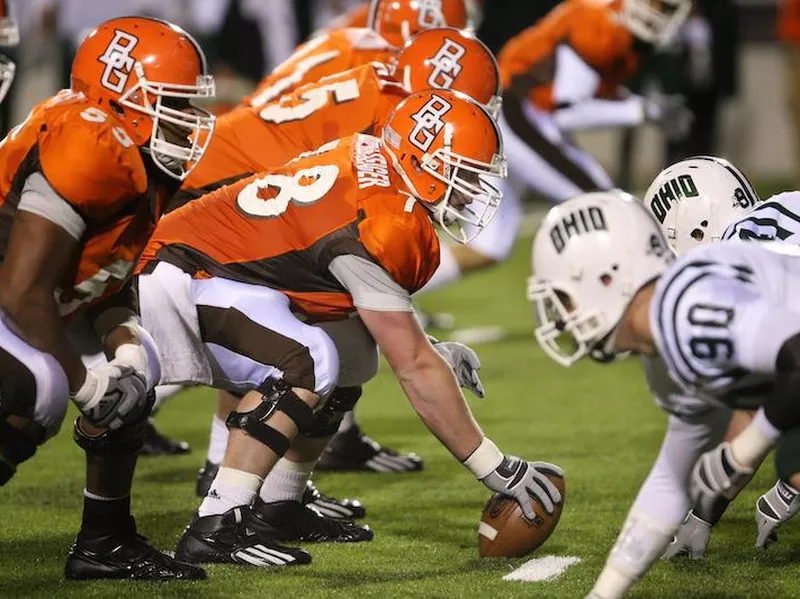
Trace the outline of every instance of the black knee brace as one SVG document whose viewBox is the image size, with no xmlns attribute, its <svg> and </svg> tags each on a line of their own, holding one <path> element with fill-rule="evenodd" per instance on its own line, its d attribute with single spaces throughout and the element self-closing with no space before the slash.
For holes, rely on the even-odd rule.
<svg viewBox="0 0 800 599">
<path fill-rule="evenodd" d="M 269 378 L 257 389 L 262 395 L 262 403 L 251 411 L 242 413 L 235 410 L 230 413 L 226 420 L 226 426 L 230 429 L 237 428 L 243 430 L 247 434 L 273 450 L 279 456 L 283 456 L 289 448 L 291 440 L 281 433 L 266 424 L 276 410 L 286 414 L 295 424 L 302 434 L 306 431 L 311 423 L 313 415 L 313 409 L 296 395 L 291 389 L 291 385 L 284 380 Z"/>
<path fill-rule="evenodd" d="M 783 344 L 777 358 L 777 370 L 772 390 L 765 400 L 763 406 L 766 417 L 772 424 L 782 432 L 800 426 L 800 402 L 797 398 L 800 391 L 800 333 L 787 340 Z"/>
<path fill-rule="evenodd" d="M 80 417 L 75 420 L 73 438 L 77 445 L 83 449 L 87 454 L 102 456 L 109 455 L 131 455 L 137 453 L 144 444 L 146 420 L 124 426 L 114 430 L 109 429 L 99 436 L 88 436 L 81 428 L 79 423 Z"/>
<path fill-rule="evenodd" d="M 337 431 L 345 413 L 352 410 L 362 394 L 362 387 L 337 387 L 330 396 L 322 407 L 315 412 L 309 429 L 304 434 L 309 437 L 320 438 L 333 436 Z"/>
</svg>

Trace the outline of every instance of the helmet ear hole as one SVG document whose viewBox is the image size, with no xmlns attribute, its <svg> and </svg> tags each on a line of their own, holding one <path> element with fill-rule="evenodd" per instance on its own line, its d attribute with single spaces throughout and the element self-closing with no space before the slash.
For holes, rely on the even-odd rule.
<svg viewBox="0 0 800 599">
<path fill-rule="evenodd" d="M 603 273 L 599 278 L 600 282 L 606 287 L 609 287 L 613 281 L 613 276 L 608 273 Z"/>
<path fill-rule="evenodd" d="M 698 242 L 702 242 L 704 238 L 705 234 L 704 233 L 701 229 L 697 228 L 696 228 L 691 231 L 691 236 L 694 240 Z"/>
</svg>

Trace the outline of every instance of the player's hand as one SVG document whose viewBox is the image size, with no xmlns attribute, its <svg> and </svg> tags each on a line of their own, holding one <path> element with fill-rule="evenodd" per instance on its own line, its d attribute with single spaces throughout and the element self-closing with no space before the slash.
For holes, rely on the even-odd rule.
<svg viewBox="0 0 800 599">
<path fill-rule="evenodd" d="M 800 495 L 789 485 L 779 480 L 769 491 L 761 496 L 756 503 L 756 509 L 755 516 L 757 528 L 757 538 L 755 548 L 766 549 L 778 540 L 777 530 L 785 522 L 792 518 L 800 508 Z"/>
<path fill-rule="evenodd" d="M 481 362 L 476 352 L 465 344 L 457 342 L 442 342 L 431 338 L 434 347 L 450 366 L 454 372 L 461 387 L 470 391 L 477 397 L 483 399 L 485 395 L 485 391 L 477 371 L 481 368 Z"/>
<path fill-rule="evenodd" d="M 546 474 L 563 477 L 563 472 L 559 467 L 549 463 L 541 462 L 529 462 L 513 456 L 504 456 L 503 460 L 498 467 L 487 476 L 480 480 L 491 490 L 512 497 L 518 502 L 525 516 L 530 520 L 535 520 L 535 515 L 531 500 L 539 502 L 548 514 L 553 514 L 555 505 L 562 501 L 561 494 L 552 482 L 547 478 Z"/>
<path fill-rule="evenodd" d="M 130 366 L 107 364 L 87 371 L 86 377 L 81 387 L 71 398 L 91 424 L 100 428 L 116 429 L 124 425 L 137 421 L 149 412 L 152 403 L 147 393 L 145 379 Z"/>
<path fill-rule="evenodd" d="M 669 559 L 677 556 L 684 557 L 691 559 L 698 559 L 703 558 L 710 540 L 712 525 L 698 517 L 693 512 L 689 512 L 673 540 L 663 553 L 662 559 Z"/>
<path fill-rule="evenodd" d="M 694 114 L 686 107 L 684 96 L 676 94 L 677 95 L 663 95 L 647 101 L 645 107 L 645 112 L 647 120 L 660 126 L 668 140 L 677 141 L 687 138 L 694 120 Z"/>
<path fill-rule="evenodd" d="M 714 449 L 701 455 L 695 465 L 691 476 L 689 493 L 692 504 L 697 507 L 699 512 L 710 513 L 713 509 L 714 503 L 721 497 L 733 498 L 752 476 L 753 469 L 742 466 L 736 462 L 731 453 L 730 444 L 726 442 L 720 444 Z"/>
</svg>

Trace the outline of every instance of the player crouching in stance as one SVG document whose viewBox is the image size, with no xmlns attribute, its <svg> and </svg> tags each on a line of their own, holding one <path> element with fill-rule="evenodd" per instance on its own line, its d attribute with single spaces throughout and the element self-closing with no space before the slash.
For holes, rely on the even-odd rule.
<svg viewBox="0 0 800 599">
<path fill-rule="evenodd" d="M 93 31 L 79 47 L 72 66 L 72 87 L 38 105 L 0 144 L 0 171 L 2 262 L 0 269 L 0 484 L 8 482 L 20 464 L 33 456 L 38 446 L 58 432 L 70 397 L 82 413 L 75 423 L 74 438 L 87 454 L 87 477 L 81 530 L 66 562 L 67 578 L 197 579 L 206 576 L 201 569 L 180 563 L 154 549 L 138 534 L 130 510 L 130 491 L 137 450 L 141 446 L 144 425 L 152 403 L 148 391 L 159 378 L 158 357 L 151 338 L 137 325 L 129 277 L 161 214 L 163 206 L 204 151 L 213 129 L 214 117 L 191 106 L 190 99 L 214 96 L 214 80 L 208 75 L 202 50 L 186 32 L 163 21 L 130 17 L 108 21 Z M 81 318 L 92 323 L 84 333 L 101 340 L 110 363 L 86 370 L 74 345 L 66 338 L 67 325 Z"/>
<path fill-rule="evenodd" d="M 706 243 L 735 239 L 746 241 L 774 241 L 795 245 L 800 244 L 800 192 L 785 192 L 763 201 L 743 173 L 727 160 L 709 156 L 698 156 L 677 163 L 666 168 L 657 176 L 644 196 L 644 205 L 658 220 L 671 248 L 679 256 L 693 248 Z M 755 506 L 755 517 L 757 528 L 756 547 L 765 549 L 777 539 L 777 529 L 796 514 L 800 506 L 800 430 L 796 427 L 782 435 L 776 446 L 775 465 L 779 478 L 773 487 L 758 499 Z M 682 555 L 698 559 L 705 554 L 711 535 L 711 529 L 720 519 L 734 495 L 728 493 L 715 502 L 700 501 L 687 516 L 674 540 L 666 550 L 664 557 Z M 726 438 L 736 434 L 752 417 L 752 410 L 737 410 L 733 414 Z M 655 394 L 681 393 L 675 385 L 665 388 L 651 382 Z M 754 405 L 753 399 L 743 396 L 740 391 L 734 405 L 748 408 Z"/>
<path fill-rule="evenodd" d="M 800 412 L 794 399 L 800 388 L 800 315 L 793 301 L 800 289 L 800 260 L 760 245 L 733 242 L 696 248 L 675 261 L 658 224 L 636 199 L 626 194 L 601 192 L 579 196 L 550 211 L 533 243 L 533 274 L 528 293 L 537 308 L 537 340 L 548 355 L 566 367 L 587 356 L 606 361 L 619 352 L 633 351 L 645 355 L 645 368 L 661 369 L 661 376 L 671 378 L 684 393 L 655 397 L 670 416 L 667 433 L 655 466 L 640 491 L 614 548 L 589 597 L 608 599 L 622 596 L 664 551 L 693 503 L 702 496 L 706 502 L 742 486 L 782 433 L 800 424 Z M 730 443 L 722 443 L 704 455 L 723 435 L 729 420 L 728 399 L 757 384 L 770 389 L 751 424 Z"/>
<path fill-rule="evenodd" d="M 178 544 L 177 558 L 190 562 L 246 563 L 263 566 L 309 563 L 306 551 L 276 545 L 272 526 L 264 525 L 265 504 L 256 497 L 264 479 L 281 456 L 291 457 L 298 474 L 285 484 L 302 486 L 328 440 L 337 429 L 342 413 L 352 408 L 355 398 L 332 395 L 339 367 L 334 343 L 314 322 L 345 319 L 356 312 L 397 376 L 410 401 L 432 433 L 490 489 L 516 497 L 529 515 L 533 496 L 550 510 L 562 498 L 542 472 L 561 472 L 557 467 L 504 456 L 475 423 L 451 369 L 430 343 L 414 315 L 410 295 L 424 285 L 438 265 L 439 243 L 432 219 L 462 243 L 488 223 L 503 196 L 485 179 L 506 176 L 500 131 L 483 107 L 457 92 L 429 90 L 407 97 L 390 116 L 381 138 L 357 135 L 334 141 L 309 154 L 194 201 L 168 215 L 147 250 L 139 283 L 143 322 L 159 344 L 165 382 L 190 380 L 246 393 L 226 422 L 231 432 L 222 465 L 204 501 Z M 468 234 L 461 223 L 473 225 Z"/>
</svg>

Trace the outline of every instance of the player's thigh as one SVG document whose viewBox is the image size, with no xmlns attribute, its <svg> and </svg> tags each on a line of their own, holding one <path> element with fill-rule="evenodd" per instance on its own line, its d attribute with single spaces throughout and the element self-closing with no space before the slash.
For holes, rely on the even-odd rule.
<svg viewBox="0 0 800 599">
<path fill-rule="evenodd" d="M 376 375 L 378 370 L 379 356 L 376 342 L 359 318 L 347 319 L 320 323 L 316 325 L 325 331 L 335 344 L 339 358 L 339 365 L 338 386 L 343 387 L 358 387 L 364 385 Z"/>
<path fill-rule="evenodd" d="M 326 397 L 337 384 L 339 365 L 338 353 L 332 340 L 322 329 L 302 322 L 291 312 L 288 298 L 283 294 L 266 287 L 241 283 L 221 278 L 192 281 L 192 297 L 196 307 L 201 337 L 212 359 L 212 367 L 216 370 L 215 378 L 220 378 L 227 387 L 236 390 L 245 390 L 269 377 L 279 376 L 294 386 L 311 390 Z"/>
<path fill-rule="evenodd" d="M 468 247 L 476 252 L 497 262 L 503 261 L 508 257 L 512 250 L 521 226 L 523 214 L 521 200 L 509 181 L 504 181 L 502 186 L 504 197 L 495 215 L 490 223 L 474 240 L 469 243 Z"/>
<path fill-rule="evenodd" d="M 503 134 L 504 146 L 509 165 L 509 172 L 511 176 L 522 181 L 536 192 L 556 203 L 586 192 L 613 188 L 609 177 L 593 157 L 576 146 L 561 133 L 551 116 L 518 101 L 505 102 L 499 123 Z"/>
<path fill-rule="evenodd" d="M 69 387 L 65 373 L 54 357 L 35 348 L 19 337 L 9 325 L 5 316 L 0 312 L 0 413 L 18 416 L 34 422 L 44 429 L 45 438 L 56 435 L 65 417 L 69 395 Z"/>
</svg>

